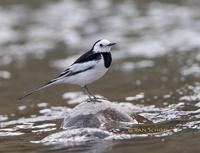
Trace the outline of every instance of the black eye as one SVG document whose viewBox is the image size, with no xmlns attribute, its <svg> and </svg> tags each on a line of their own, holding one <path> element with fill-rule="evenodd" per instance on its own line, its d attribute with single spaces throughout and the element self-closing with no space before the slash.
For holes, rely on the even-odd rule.
<svg viewBox="0 0 200 153">
<path fill-rule="evenodd" d="M 100 47 L 103 47 L 103 44 L 100 44 Z"/>
</svg>

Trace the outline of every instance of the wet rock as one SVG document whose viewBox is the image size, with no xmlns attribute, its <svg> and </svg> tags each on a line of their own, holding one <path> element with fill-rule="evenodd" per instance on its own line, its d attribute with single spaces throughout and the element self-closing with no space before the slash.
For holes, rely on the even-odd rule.
<svg viewBox="0 0 200 153">
<path fill-rule="evenodd" d="M 83 145 L 90 141 L 102 140 L 109 139 L 107 140 L 118 139 L 124 139 L 132 137 L 130 134 L 124 134 L 124 131 L 128 131 L 128 129 L 134 125 L 138 124 L 134 117 L 132 117 L 122 108 L 117 107 L 117 104 L 110 102 L 106 100 L 98 100 L 98 102 L 83 102 L 71 110 L 64 119 L 62 126 L 63 130 L 52 134 L 39 141 L 32 142 L 34 143 L 42 143 L 48 145 L 56 144 L 63 145 L 66 147 L 72 146 Z"/>
<path fill-rule="evenodd" d="M 145 118 L 141 116 L 131 116 L 134 114 L 128 114 L 126 109 L 128 107 L 119 107 L 119 103 L 110 102 L 106 100 L 97 101 L 99 102 L 83 102 L 71 110 L 64 119 L 62 126 L 63 130 L 57 132 L 50 135 L 39 141 L 32 142 L 34 143 L 41 143 L 47 145 L 60 145 L 66 147 L 71 147 L 83 145 L 87 145 L 91 141 L 93 142 L 103 140 L 117 140 L 130 139 L 136 137 L 136 135 L 132 133 L 129 133 L 130 129 L 134 126 L 142 123 L 137 120 L 143 121 L 142 124 L 146 122 Z"/>
<path fill-rule="evenodd" d="M 84 102 L 75 107 L 65 118 L 63 122 L 62 128 L 64 129 L 79 128 L 97 128 L 104 129 L 110 131 L 115 131 L 117 128 L 118 130 L 130 127 L 130 126 L 138 123 L 137 121 L 122 110 L 120 110 L 112 103 L 106 100 L 103 100 L 99 101 L 98 99 L 98 102 Z"/>
</svg>

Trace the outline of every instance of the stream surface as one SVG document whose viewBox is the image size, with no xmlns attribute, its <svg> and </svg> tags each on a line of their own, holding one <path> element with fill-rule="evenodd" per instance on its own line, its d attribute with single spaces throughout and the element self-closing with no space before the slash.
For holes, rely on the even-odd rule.
<svg viewBox="0 0 200 153">
<path fill-rule="evenodd" d="M 116 0 L 112 1 L 104 0 L 99 1 L 91 0 L 85 1 L 71 0 L 27 0 L 1 0 L 0 5 L 0 132 L 0 152 L 5 152 L 19 153 L 23 152 L 30 153 L 51 152 L 62 153 L 66 152 L 117 153 L 124 152 L 128 153 L 137 152 L 145 153 L 172 152 L 187 152 L 196 153 L 200 151 L 200 51 L 200 0 L 162 0 L 158 1 L 138 0 L 134 1 L 128 0 Z M 28 91 L 53 78 L 65 69 L 79 56 L 88 50 L 94 42 L 101 38 L 105 38 L 118 44 L 112 48 L 113 62 L 111 68 L 103 78 L 88 86 L 95 94 L 106 98 L 110 101 L 120 110 L 128 114 L 138 116 L 140 120 L 146 119 L 154 123 L 137 124 L 127 131 L 111 130 L 96 128 L 79 128 L 63 131 L 61 127 L 63 120 L 75 107 L 86 99 L 79 87 L 65 84 L 48 88 L 21 101 L 16 99 Z"/>
</svg>

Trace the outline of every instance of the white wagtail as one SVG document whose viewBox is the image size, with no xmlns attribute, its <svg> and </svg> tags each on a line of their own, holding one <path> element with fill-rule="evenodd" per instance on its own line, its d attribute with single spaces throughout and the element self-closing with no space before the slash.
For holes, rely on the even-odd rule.
<svg viewBox="0 0 200 153">
<path fill-rule="evenodd" d="M 38 88 L 30 92 L 19 98 L 20 100 L 34 93 L 51 85 L 64 82 L 65 83 L 67 83 L 81 86 L 81 90 L 82 89 L 84 93 L 88 95 L 90 101 L 97 98 L 88 91 L 87 85 L 99 79 L 107 72 L 109 67 L 110 67 L 112 60 L 111 54 L 110 51 L 111 47 L 117 43 L 112 43 L 105 39 L 104 39 L 96 41 L 90 51 L 87 52 L 81 56 L 70 66 L 63 72 L 55 78 L 44 84 Z"/>
</svg>

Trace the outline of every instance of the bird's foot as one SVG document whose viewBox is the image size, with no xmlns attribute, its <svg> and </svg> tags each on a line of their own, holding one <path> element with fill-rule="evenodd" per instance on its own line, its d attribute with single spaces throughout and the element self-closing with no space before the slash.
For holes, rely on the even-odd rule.
<svg viewBox="0 0 200 153">
<path fill-rule="evenodd" d="M 91 102 L 95 103 L 98 102 L 102 102 L 102 99 L 106 100 L 104 99 L 106 98 L 97 97 L 93 96 L 91 99 L 91 97 L 87 99 L 87 102 Z"/>
<path fill-rule="evenodd" d="M 94 96 L 93 97 L 89 97 L 87 100 L 87 102 L 91 102 L 96 103 L 94 102 L 99 102 L 96 97 L 95 99 Z"/>
<path fill-rule="evenodd" d="M 90 98 L 89 99 L 88 97 L 87 102 L 94 102 L 94 99 Z"/>
<path fill-rule="evenodd" d="M 97 102 L 102 102 L 102 100 L 107 100 L 103 97 L 99 97 L 93 96 L 94 101 Z"/>
</svg>

